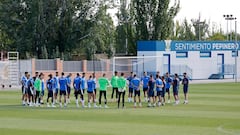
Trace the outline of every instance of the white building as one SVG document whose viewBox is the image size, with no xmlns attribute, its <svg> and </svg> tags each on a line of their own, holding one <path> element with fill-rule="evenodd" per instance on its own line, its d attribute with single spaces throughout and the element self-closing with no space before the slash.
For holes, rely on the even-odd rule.
<svg viewBox="0 0 240 135">
<path fill-rule="evenodd" d="M 235 68 L 237 67 L 237 77 L 240 78 L 240 59 L 239 57 L 236 58 L 237 62 L 237 66 L 235 64 L 235 53 L 238 56 L 239 46 L 238 48 L 239 41 L 237 44 L 233 41 L 202 41 L 173 41 L 167 40 L 169 41 L 138 41 L 137 46 L 137 51 L 138 56 L 144 57 L 151 56 L 158 56 L 163 58 L 157 58 L 155 63 L 149 64 L 145 64 L 144 70 L 148 70 L 149 67 L 152 70 L 156 65 L 155 69 L 163 73 L 168 72 L 172 74 L 176 73 L 181 74 L 186 71 L 191 79 L 208 79 L 211 75 L 215 74 L 222 77 L 227 78 L 233 78 L 235 75 Z M 236 52 L 236 48 L 238 49 Z"/>
</svg>

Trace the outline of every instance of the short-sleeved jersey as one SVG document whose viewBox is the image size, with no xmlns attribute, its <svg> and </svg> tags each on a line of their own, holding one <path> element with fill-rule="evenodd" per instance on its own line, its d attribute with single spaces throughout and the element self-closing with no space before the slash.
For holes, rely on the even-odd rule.
<svg viewBox="0 0 240 135">
<path fill-rule="evenodd" d="M 182 81 L 182 84 L 185 86 L 183 87 L 188 87 L 189 81 L 190 80 L 186 77 L 184 77 Z"/>
<path fill-rule="evenodd" d="M 141 80 L 143 84 L 143 88 L 148 88 L 148 84 L 150 77 L 149 76 L 145 76 L 141 78 Z"/>
<path fill-rule="evenodd" d="M 88 91 L 87 89 L 88 92 L 93 92 L 94 88 L 94 83 L 93 79 L 91 79 L 87 80 Z"/>
<path fill-rule="evenodd" d="M 42 84 L 40 79 L 38 78 L 37 78 L 34 83 L 34 87 L 36 90 L 37 91 L 41 91 L 42 89 L 42 85 L 41 87 Z"/>
<path fill-rule="evenodd" d="M 168 77 L 167 76 L 165 80 L 166 82 L 166 88 L 168 88 L 168 90 L 171 86 L 172 82 L 172 78 Z"/>
<path fill-rule="evenodd" d="M 54 80 L 52 79 L 48 79 L 46 83 L 47 89 L 50 91 L 52 91 L 54 87 Z"/>
<path fill-rule="evenodd" d="M 153 90 L 154 90 L 155 86 L 155 82 L 152 78 L 152 80 L 149 80 L 148 83 L 148 87 L 150 91 Z"/>
<path fill-rule="evenodd" d="M 27 77 L 26 76 L 22 76 L 21 80 L 22 86 L 27 87 Z"/>
<path fill-rule="evenodd" d="M 126 79 L 123 77 L 119 77 L 118 80 L 118 88 L 120 88 L 122 90 L 126 90 Z"/>
<path fill-rule="evenodd" d="M 133 78 L 132 76 L 129 76 L 127 79 L 129 83 L 129 88 L 133 88 L 132 84 L 131 83 L 131 82 Z"/>
<path fill-rule="evenodd" d="M 163 84 L 162 80 L 158 78 L 156 81 L 156 87 L 156 91 L 162 91 L 162 87 L 157 87 L 158 86 L 162 86 Z"/>
<path fill-rule="evenodd" d="M 71 80 L 70 76 L 68 76 L 66 77 L 67 81 L 67 85 L 70 86 L 71 84 Z"/>
<path fill-rule="evenodd" d="M 96 78 L 93 78 L 93 83 L 94 81 L 93 85 L 93 89 L 96 89 Z"/>
<path fill-rule="evenodd" d="M 80 90 L 81 88 L 81 79 L 78 75 L 75 79 L 74 77 L 73 86 L 75 90 Z"/>
<path fill-rule="evenodd" d="M 166 89 L 166 83 L 164 79 L 164 81 L 162 80 L 163 85 L 162 90 L 165 91 Z"/>
<path fill-rule="evenodd" d="M 33 86 L 33 80 L 32 79 L 28 79 L 27 82 L 27 88 L 29 88 Z"/>
<path fill-rule="evenodd" d="M 36 79 L 32 78 L 31 78 L 32 85 L 33 87 Z"/>
<path fill-rule="evenodd" d="M 111 81 L 112 88 L 113 87 L 117 88 L 118 86 L 117 79 L 118 81 L 118 76 L 112 76 Z"/>
<path fill-rule="evenodd" d="M 54 82 L 54 89 L 59 89 L 59 78 L 60 77 L 56 76 L 53 78 Z"/>
<path fill-rule="evenodd" d="M 178 78 L 175 78 L 173 81 L 173 89 L 178 89 L 179 88 L 179 84 L 180 82 Z"/>
<path fill-rule="evenodd" d="M 140 82 L 141 82 L 139 78 L 133 78 L 131 81 L 131 85 L 133 86 L 133 90 L 138 90 L 136 91 L 140 90 Z"/>
<path fill-rule="evenodd" d="M 38 77 L 34 76 L 36 77 L 32 77 L 31 79 L 33 86 L 35 82 Z"/>
<path fill-rule="evenodd" d="M 45 90 L 44 79 L 42 79 L 41 82 L 41 88 L 42 86 L 41 90 L 44 91 Z"/>
<path fill-rule="evenodd" d="M 102 91 L 106 91 L 107 89 L 108 84 L 109 86 L 109 82 L 107 78 L 103 77 L 102 77 L 98 79 L 99 86 L 99 90 Z"/>
<path fill-rule="evenodd" d="M 81 80 L 81 88 L 84 89 L 85 89 L 85 85 L 86 81 L 85 77 L 82 77 Z"/>
<path fill-rule="evenodd" d="M 60 77 L 59 79 L 60 91 L 66 91 L 67 87 L 67 79 L 64 77 Z"/>
</svg>

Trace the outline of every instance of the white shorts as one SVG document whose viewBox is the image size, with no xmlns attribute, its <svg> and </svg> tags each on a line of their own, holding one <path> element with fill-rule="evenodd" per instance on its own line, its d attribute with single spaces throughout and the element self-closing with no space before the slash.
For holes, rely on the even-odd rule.
<svg viewBox="0 0 240 135">
<path fill-rule="evenodd" d="M 123 92 L 127 89 L 124 88 L 118 88 L 118 92 Z"/>
</svg>

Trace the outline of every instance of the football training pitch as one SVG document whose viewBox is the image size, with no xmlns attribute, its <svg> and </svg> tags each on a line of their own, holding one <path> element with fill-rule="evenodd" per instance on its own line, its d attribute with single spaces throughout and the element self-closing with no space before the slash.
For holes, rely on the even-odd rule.
<svg viewBox="0 0 240 135">
<path fill-rule="evenodd" d="M 147 104 L 145 102 L 142 108 L 133 108 L 133 103 L 126 103 L 126 109 L 117 109 L 117 103 L 109 103 L 110 109 L 88 109 L 76 108 L 73 95 L 71 97 L 71 103 L 67 108 L 27 107 L 21 106 L 20 95 L 20 90 L 0 90 L 0 135 L 63 135 L 67 134 L 86 135 L 240 135 L 240 83 L 217 83 L 215 84 L 191 84 L 190 89 L 189 104 L 186 105 L 182 104 L 183 98 L 182 88 L 180 89 L 181 103 L 180 105 L 167 104 L 163 107 L 147 108 Z M 111 91 L 109 89 L 108 94 L 108 98 L 109 100 Z"/>
</svg>

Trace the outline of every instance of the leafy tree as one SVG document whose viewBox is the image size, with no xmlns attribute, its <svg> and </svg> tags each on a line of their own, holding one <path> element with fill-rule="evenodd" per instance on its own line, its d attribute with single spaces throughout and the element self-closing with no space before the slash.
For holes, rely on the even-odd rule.
<svg viewBox="0 0 240 135">
<path fill-rule="evenodd" d="M 226 36 L 222 33 L 218 32 L 216 33 L 215 33 L 208 38 L 207 40 L 218 41 L 222 41 L 226 40 Z"/>
<path fill-rule="evenodd" d="M 135 48 L 135 34 L 133 16 L 132 12 L 131 12 L 133 8 L 131 3 L 128 3 L 128 0 L 122 0 L 121 2 L 120 0 L 120 5 L 118 13 L 116 14 L 118 19 L 118 25 L 116 29 L 116 52 L 118 53 L 135 54 L 136 54 L 136 50 L 131 48 Z"/>
<path fill-rule="evenodd" d="M 88 59 L 92 59 L 93 58 L 92 55 L 94 55 L 96 53 L 104 53 L 109 57 L 111 57 L 113 54 L 112 48 L 114 47 L 115 41 L 114 43 L 115 29 L 111 16 L 107 12 L 108 6 L 110 5 L 106 5 L 103 1 L 102 3 L 100 3 L 96 13 L 91 15 L 91 20 L 88 21 L 87 25 L 89 29 L 88 30 L 89 36 L 81 43 L 83 47 L 85 47 L 87 53 L 86 54 Z"/>
<path fill-rule="evenodd" d="M 175 4 L 171 7 L 169 7 L 169 4 L 170 0 L 133 0 L 132 3 L 133 4 L 134 20 L 136 27 L 136 37 L 138 37 L 138 40 L 164 40 L 168 38 L 170 36 L 171 30 L 173 27 L 173 20 L 174 18 L 177 14 L 179 10 L 179 1 L 175 1 Z"/>
<path fill-rule="evenodd" d="M 187 19 L 184 19 L 183 24 L 182 22 L 181 26 L 177 20 L 175 27 L 175 32 L 174 30 L 172 39 L 175 40 L 195 40 L 195 36 L 193 32 L 192 31 L 192 25 L 188 23 Z"/>
<path fill-rule="evenodd" d="M 31 29 L 33 28 L 28 27 L 31 22 L 28 17 L 29 12 L 28 11 L 28 7 L 25 2 L 23 2 L 20 0 L 10 1 L 6 0 L 2 0 L 1 2 L 0 0 L 0 28 L 1 30 L 4 34 L 6 39 L 1 39 L 4 40 L 11 41 L 11 43 L 9 44 L 5 44 L 4 46 L 8 45 L 7 49 L 13 51 L 17 51 L 22 52 L 20 56 L 21 57 L 26 54 L 27 50 L 31 50 L 32 45 L 28 43 L 32 43 L 31 38 L 32 35 L 28 32 L 33 30 Z"/>
<path fill-rule="evenodd" d="M 6 37 L 8 36 L 3 30 L 2 32 L 0 28 L 0 50 L 5 50 L 3 51 L 8 50 L 9 50 L 9 46 L 12 44 L 12 40 L 11 42 L 10 38 Z"/>
<path fill-rule="evenodd" d="M 0 18 L 1 42 L 7 51 L 16 51 L 20 52 L 20 57 L 23 58 L 31 57 L 44 58 L 52 58 L 59 57 L 67 59 L 71 59 L 71 54 L 74 53 L 80 52 L 85 54 L 87 52 L 84 51 L 87 46 L 83 40 L 86 40 L 85 35 L 92 35 L 91 38 L 92 42 L 98 47 L 100 52 L 106 53 L 110 54 L 109 47 L 110 49 L 110 42 L 113 43 L 109 38 L 113 35 L 114 26 L 110 17 L 106 12 L 105 1 L 101 1 L 100 4 L 93 0 L 86 0 L 82 1 L 76 0 L 52 0 L 48 1 L 44 0 L 16 0 L 12 1 L 6 0 L 0 0 Z M 102 25 L 99 24 L 100 21 Z"/>
</svg>

